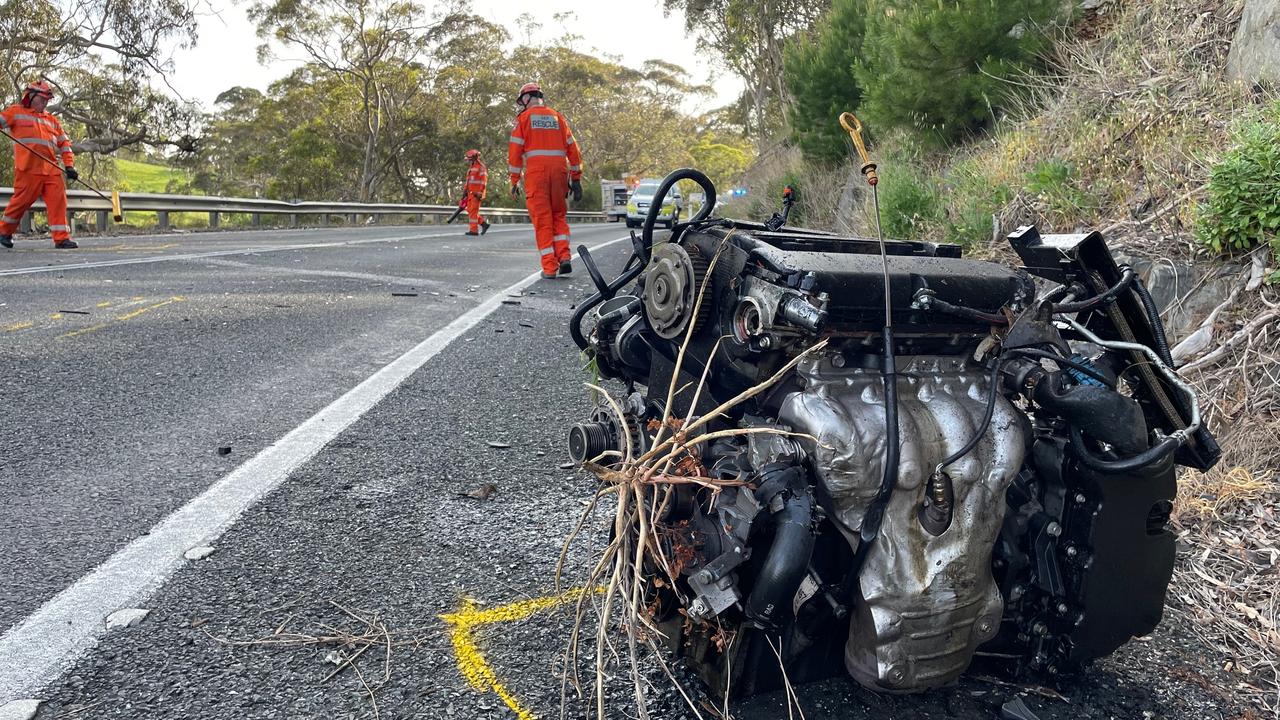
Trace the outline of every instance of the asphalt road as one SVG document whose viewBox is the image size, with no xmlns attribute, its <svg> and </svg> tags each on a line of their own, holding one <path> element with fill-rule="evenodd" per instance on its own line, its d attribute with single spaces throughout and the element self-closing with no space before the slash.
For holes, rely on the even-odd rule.
<svg viewBox="0 0 1280 720">
<path fill-rule="evenodd" d="M 29 241 L 0 256 L 0 397 L 6 441 L 0 447 L 0 637 L 0 700 L 40 699 L 39 718 L 525 718 L 559 716 L 569 596 L 553 582 L 557 556 L 594 486 L 564 464 L 563 432 L 590 408 L 580 356 L 564 330 L 568 313 L 589 288 L 585 274 L 511 288 L 537 269 L 528 228 L 499 226 L 481 239 L 414 228 L 209 234 L 87 241 L 79 253 L 58 253 Z M 1219 718 L 1240 716 L 1204 659 L 1173 624 L 1147 642 L 1133 644 L 1078 682 L 1068 703 L 1031 694 L 1028 701 L 1045 718 Z M 974 679 L 942 691 L 908 698 L 876 696 L 837 680 L 802 689 L 807 718 L 993 718 L 1017 690 Z M 692 717 L 656 677 L 648 699 L 657 718 Z M 569 553 L 566 578 L 580 577 L 601 535 L 599 524 Z M 104 632 L 104 615 L 128 605 L 151 611 L 140 625 Z M 789 717 L 776 695 L 741 704 L 738 718 Z M 576 227 L 575 243 L 600 244 L 624 234 L 618 225 Z M 611 683 L 612 717 L 633 717 L 626 682 Z M 599 253 L 606 268 L 617 268 L 626 256 L 622 243 Z M 182 561 L 182 551 L 205 543 L 213 549 L 204 559 Z M 569 717 L 590 711 L 570 692 Z M 64 639 L 90 626 L 83 648 Z M 75 652 L 50 661 L 63 645 Z"/>
</svg>

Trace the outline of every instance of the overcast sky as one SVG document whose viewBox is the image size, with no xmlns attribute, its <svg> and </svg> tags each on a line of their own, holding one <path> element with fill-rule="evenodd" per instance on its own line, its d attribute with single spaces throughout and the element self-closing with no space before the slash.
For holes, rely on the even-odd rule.
<svg viewBox="0 0 1280 720">
<path fill-rule="evenodd" d="M 621 57 L 623 64 L 638 68 L 646 59 L 661 58 L 689 69 L 694 80 L 713 83 L 718 96 L 686 110 L 707 110 L 730 103 L 739 94 L 742 84 L 723 72 L 717 73 L 710 63 L 695 51 L 695 41 L 685 35 L 682 16 L 664 17 L 659 0 L 634 0 L 618 3 L 589 0 L 550 0 L 537 4 L 507 0 L 472 0 L 472 12 L 509 28 L 512 35 L 522 41 L 515 19 L 523 13 L 530 13 L 543 27 L 534 42 L 547 42 L 570 32 L 583 37 L 576 49 Z M 265 90 L 269 83 L 290 71 L 297 63 L 282 59 L 264 67 L 256 61 L 256 49 L 260 42 L 245 13 L 248 2 L 211 0 L 216 12 L 201 15 L 198 44 L 194 49 L 177 51 L 174 55 L 175 72 L 170 81 L 174 89 L 188 99 L 200 101 L 210 109 L 217 95 L 236 84 Z M 553 19 L 556 14 L 571 11 L 575 16 L 563 23 Z M 285 48 L 278 52 L 284 58 L 300 58 L 300 54 Z M 554 103 L 554 91 L 549 88 L 549 100 Z"/>
</svg>

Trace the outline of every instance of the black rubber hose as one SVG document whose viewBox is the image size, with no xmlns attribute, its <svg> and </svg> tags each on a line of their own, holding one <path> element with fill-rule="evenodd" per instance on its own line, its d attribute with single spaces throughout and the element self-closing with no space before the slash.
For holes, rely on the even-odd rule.
<svg viewBox="0 0 1280 720">
<path fill-rule="evenodd" d="M 1155 350 L 1165 364 L 1172 368 L 1173 362 L 1164 326 L 1160 318 L 1159 311 L 1149 291 L 1138 277 L 1134 284 L 1134 288 L 1144 308 L 1155 339 Z"/>
<path fill-rule="evenodd" d="M 1172 436 L 1166 437 L 1146 451 L 1130 457 L 1117 460 L 1109 460 L 1095 454 L 1087 448 L 1081 430 L 1074 425 L 1071 429 L 1071 447 L 1084 466 L 1101 473 L 1108 474 L 1129 473 L 1149 466 L 1161 460 L 1179 447 L 1180 443 L 1177 438 Z"/>
<path fill-rule="evenodd" d="M 1009 355 L 1001 355 L 996 360 L 991 371 L 989 392 L 984 416 L 976 432 L 964 446 L 941 462 L 939 468 L 943 469 L 967 455 L 987 433 L 990 426 L 998 399 L 1000 387 L 1000 372 L 1005 362 L 1009 359 Z"/>
<path fill-rule="evenodd" d="M 700 185 L 704 193 L 704 203 L 699 212 L 683 225 L 700 222 L 710 216 L 716 205 L 716 189 L 711 180 L 702 172 L 691 168 L 684 168 L 673 171 L 665 177 L 656 190 L 642 229 L 643 251 L 642 259 L 647 266 L 653 245 L 653 230 L 667 194 L 679 180 L 691 180 Z M 673 227 L 673 236 L 678 228 Z"/>
<path fill-rule="evenodd" d="M 814 509 L 803 469 L 793 466 L 780 471 L 795 475 L 787 481 L 791 496 L 786 498 L 782 509 L 773 516 L 775 531 L 773 540 L 744 608 L 747 617 L 762 628 L 776 627 L 778 617 L 787 610 L 807 571 L 815 543 L 815 536 L 812 529 Z"/>
<path fill-rule="evenodd" d="M 581 329 L 582 321 L 590 311 L 615 294 L 620 289 L 637 278 L 644 271 L 645 263 L 635 263 L 637 257 L 633 255 L 622 273 L 607 285 L 607 291 L 598 291 L 580 303 L 572 315 L 569 324 L 569 329 L 571 337 L 580 350 L 587 350 L 589 345 Z M 585 245 L 578 248 L 580 255 L 586 258 L 589 254 Z"/>
<path fill-rule="evenodd" d="M 1090 310 L 1111 302 L 1125 289 L 1129 287 L 1136 278 L 1136 274 L 1131 268 L 1126 266 L 1123 270 L 1121 278 L 1115 285 L 1100 294 L 1082 301 L 1063 303 L 1053 305 L 1052 312 L 1069 314 Z"/>
</svg>

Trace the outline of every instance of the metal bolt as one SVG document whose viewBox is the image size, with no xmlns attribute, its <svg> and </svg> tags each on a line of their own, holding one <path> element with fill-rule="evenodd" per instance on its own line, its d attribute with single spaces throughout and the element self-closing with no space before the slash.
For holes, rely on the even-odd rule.
<svg viewBox="0 0 1280 720">
<path fill-rule="evenodd" d="M 1079 553 L 1078 549 L 1074 545 L 1066 547 L 1066 555 L 1071 558 L 1075 558 Z"/>
<path fill-rule="evenodd" d="M 1064 614 L 1064 615 L 1068 612 L 1069 608 L 1065 603 L 1057 603 L 1056 609 L 1059 614 Z"/>
<path fill-rule="evenodd" d="M 905 671 L 900 668 L 893 668 L 888 674 L 888 680 L 893 684 L 901 684 L 905 679 Z"/>
<path fill-rule="evenodd" d="M 707 584 L 712 582 L 714 578 L 710 570 L 708 569 L 703 569 L 698 572 L 697 579 L 700 583 Z"/>
<path fill-rule="evenodd" d="M 1020 585 L 1015 585 L 1010 591 L 1010 600 L 1015 601 L 1019 600 L 1025 592 L 1025 588 Z"/>
<path fill-rule="evenodd" d="M 978 623 L 977 628 L 980 634 L 984 636 L 990 633 L 993 627 L 991 621 L 987 619 L 983 619 Z"/>
<path fill-rule="evenodd" d="M 1083 504 L 1087 502 L 1087 497 L 1082 493 L 1077 493 L 1074 497 L 1075 502 L 1078 504 Z"/>
<path fill-rule="evenodd" d="M 763 349 L 768 349 L 772 344 L 771 338 L 767 336 L 763 336 L 759 338 L 759 346 Z"/>
<path fill-rule="evenodd" d="M 1057 522 L 1051 522 L 1046 527 L 1046 533 L 1051 537 L 1059 537 L 1062 533 L 1062 528 Z"/>
<path fill-rule="evenodd" d="M 702 598 L 696 598 L 690 606 L 690 612 L 695 616 L 701 616 L 706 614 L 708 610 L 707 604 L 705 602 Z"/>
<path fill-rule="evenodd" d="M 1038 635 L 1043 636 L 1048 634 L 1048 629 L 1046 624 L 1038 621 L 1033 625 L 1032 630 L 1034 634 Z"/>
<path fill-rule="evenodd" d="M 837 354 L 832 358 L 831 362 L 833 366 L 837 368 L 841 368 L 845 367 L 847 361 L 842 354 Z"/>
</svg>

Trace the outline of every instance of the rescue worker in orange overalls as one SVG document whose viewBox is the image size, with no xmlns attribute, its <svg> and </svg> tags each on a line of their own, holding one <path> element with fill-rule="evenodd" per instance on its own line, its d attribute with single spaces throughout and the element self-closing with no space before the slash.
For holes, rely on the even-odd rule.
<svg viewBox="0 0 1280 720">
<path fill-rule="evenodd" d="M 572 273 L 569 244 L 570 230 L 567 220 L 567 198 L 571 193 L 576 201 L 582 200 L 581 178 L 582 172 L 580 151 L 565 116 L 545 105 L 539 84 L 527 83 L 520 89 L 516 104 L 519 112 L 509 140 L 509 167 L 512 197 L 519 197 L 521 173 L 523 172 L 526 203 L 534 229 L 544 279 Z"/>
<path fill-rule="evenodd" d="M 0 128 L 15 139 L 13 195 L 0 220 L 0 246 L 13 248 L 12 234 L 17 230 L 22 217 L 38 199 L 44 199 L 50 231 L 56 249 L 73 249 L 79 247 L 70 237 L 70 227 L 68 223 L 66 190 L 63 174 L 72 181 L 78 178 L 70 141 L 57 118 L 44 110 L 53 97 L 53 90 L 47 82 L 37 81 L 27 86 L 20 102 L 0 111 Z M 60 154 L 62 166 L 56 161 Z"/>
<path fill-rule="evenodd" d="M 481 162 L 479 150 L 473 149 L 464 154 L 465 159 L 470 165 L 464 183 L 464 199 L 469 220 L 469 231 L 465 234 L 470 236 L 483 235 L 489 230 L 490 223 L 480 215 L 480 209 L 481 203 L 487 195 L 487 167 Z"/>
</svg>

